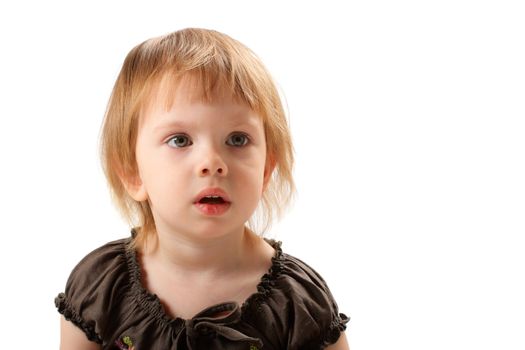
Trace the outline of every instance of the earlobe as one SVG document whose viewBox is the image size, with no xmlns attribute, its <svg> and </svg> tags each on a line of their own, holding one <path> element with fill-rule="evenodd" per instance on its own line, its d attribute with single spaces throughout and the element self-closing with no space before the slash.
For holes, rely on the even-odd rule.
<svg viewBox="0 0 525 350">
<path fill-rule="evenodd" d="M 121 180 L 127 192 L 135 201 L 140 202 L 147 200 L 148 198 L 147 192 L 143 183 L 138 174 L 134 176 L 129 176 L 121 177 Z"/>
<path fill-rule="evenodd" d="M 130 197 L 132 197 L 135 201 L 140 202 L 144 201 L 148 199 L 148 195 L 137 168 L 131 168 L 123 169 L 125 168 L 115 161 L 116 164 L 114 165 L 116 173 L 121 183 Z"/>
<path fill-rule="evenodd" d="M 128 187 L 126 187 L 128 193 L 135 201 L 139 202 L 146 201 L 148 198 L 147 193 L 142 183 L 141 183 L 137 185 L 132 185 Z"/>
</svg>

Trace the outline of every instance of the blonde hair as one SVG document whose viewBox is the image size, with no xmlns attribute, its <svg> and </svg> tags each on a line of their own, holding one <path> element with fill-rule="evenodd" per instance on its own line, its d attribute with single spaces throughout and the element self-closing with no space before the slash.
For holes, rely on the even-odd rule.
<svg viewBox="0 0 525 350">
<path fill-rule="evenodd" d="M 126 191 L 125 180 L 138 177 L 135 148 L 141 111 L 148 106 L 155 90 L 168 81 L 167 99 L 167 108 L 174 100 L 168 96 L 178 81 L 190 79 L 200 100 L 211 101 L 219 97 L 217 92 L 224 91 L 231 93 L 235 100 L 246 104 L 262 117 L 266 139 L 267 161 L 274 162 L 275 168 L 264 192 L 258 209 L 247 224 L 254 232 L 263 233 L 268 229 L 275 217 L 280 217 L 293 196 L 295 189 L 292 173 L 294 159 L 290 132 L 280 96 L 270 75 L 262 63 L 253 52 L 241 43 L 224 34 L 212 30 L 189 28 L 146 41 L 136 46 L 128 53 L 114 86 L 106 111 L 101 133 L 101 160 L 114 202 L 123 216 L 132 227 L 137 226 L 135 241 L 139 245 L 145 243 L 148 237 L 155 233 L 155 225 L 149 201 L 137 202 Z"/>
</svg>

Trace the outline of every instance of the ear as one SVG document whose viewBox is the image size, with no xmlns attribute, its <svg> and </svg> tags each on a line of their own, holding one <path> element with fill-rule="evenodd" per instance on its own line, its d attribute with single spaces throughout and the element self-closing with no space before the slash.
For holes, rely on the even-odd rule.
<svg viewBox="0 0 525 350">
<path fill-rule="evenodd" d="M 264 192 L 275 168 L 276 164 L 274 157 L 269 155 L 267 157 L 264 171 L 263 184 L 263 192 Z"/>
<path fill-rule="evenodd" d="M 147 192 L 138 172 L 134 175 L 128 174 L 119 174 L 120 179 L 127 192 L 135 201 L 140 202 L 147 200 L 148 198 Z"/>
<path fill-rule="evenodd" d="M 146 190 L 146 188 L 138 176 L 134 180 L 130 181 L 123 181 L 124 186 L 126 190 L 131 197 L 132 198 L 138 202 L 142 202 L 148 199 L 148 193 Z"/>
</svg>

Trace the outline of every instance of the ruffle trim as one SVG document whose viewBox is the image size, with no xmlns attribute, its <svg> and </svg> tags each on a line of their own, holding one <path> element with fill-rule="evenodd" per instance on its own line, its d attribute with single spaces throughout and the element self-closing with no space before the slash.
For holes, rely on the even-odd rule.
<svg viewBox="0 0 525 350">
<path fill-rule="evenodd" d="M 126 245 L 126 259 L 130 276 L 131 288 L 131 293 L 136 299 L 140 307 L 159 322 L 165 326 L 170 325 L 176 328 L 177 333 L 184 327 L 187 320 L 178 317 L 174 318 L 170 317 L 165 311 L 160 300 L 157 295 L 152 294 L 143 287 L 142 280 L 142 275 L 136 252 L 132 245 L 132 238 L 130 238 Z M 282 242 L 269 239 L 264 240 L 274 248 L 275 253 L 271 260 L 271 266 L 267 273 L 262 276 L 257 288 L 257 292 L 248 297 L 241 307 L 241 318 L 245 318 L 248 309 L 254 307 L 258 309 L 271 293 L 277 279 L 281 273 L 284 267 L 283 254 L 281 246 Z M 132 229 L 132 237 L 137 233 Z"/>
<path fill-rule="evenodd" d="M 349 322 L 350 318 L 343 313 L 338 314 L 332 321 L 329 328 L 325 334 L 324 338 L 322 343 L 324 347 L 334 344 L 337 342 L 342 332 L 346 331 L 346 324 Z"/>
<path fill-rule="evenodd" d="M 55 299 L 55 304 L 57 308 L 59 313 L 63 315 L 65 319 L 74 323 L 78 327 L 83 330 L 89 340 L 97 343 L 102 345 L 102 340 L 96 332 L 95 329 L 95 321 L 86 321 L 81 318 L 78 314 L 71 306 L 68 302 L 64 293 L 60 293 Z"/>
<path fill-rule="evenodd" d="M 257 310 L 263 302 L 268 298 L 275 285 L 277 279 L 281 274 L 284 268 L 284 262 L 282 248 L 281 249 L 282 242 L 269 239 L 264 240 L 274 248 L 275 253 L 271 260 L 271 266 L 268 272 L 262 276 L 257 288 L 257 292 L 251 295 L 243 304 L 241 308 L 244 314 L 246 309 L 254 305 Z"/>
<path fill-rule="evenodd" d="M 128 269 L 130 284 L 130 292 L 140 308 L 146 312 L 146 314 L 151 316 L 163 325 L 174 323 L 177 329 L 177 333 L 184 325 L 184 320 L 179 318 L 173 319 L 167 315 L 161 302 L 157 295 L 151 293 L 144 288 L 142 282 L 142 274 L 135 248 L 132 243 L 132 237 L 126 242 L 125 256 Z M 133 238 L 135 235 L 135 231 L 133 228 L 132 233 Z"/>
</svg>

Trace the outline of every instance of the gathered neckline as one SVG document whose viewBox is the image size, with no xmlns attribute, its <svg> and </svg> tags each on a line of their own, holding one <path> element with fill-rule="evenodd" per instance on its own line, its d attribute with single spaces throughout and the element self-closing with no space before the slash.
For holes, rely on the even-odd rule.
<svg viewBox="0 0 525 350">
<path fill-rule="evenodd" d="M 131 292 L 135 299 L 142 308 L 160 322 L 164 324 L 171 324 L 179 331 L 189 322 L 202 313 L 200 312 L 190 319 L 185 319 L 177 316 L 173 317 L 168 315 L 159 297 L 146 289 L 142 281 L 142 270 L 138 258 L 136 249 L 132 244 L 132 238 L 128 238 L 125 243 L 125 251 L 128 271 L 130 275 L 131 288 Z M 251 294 L 241 305 L 227 301 L 209 307 L 204 310 L 212 308 L 219 310 L 234 304 L 240 308 L 239 318 L 245 318 L 247 311 L 250 307 L 259 307 L 262 302 L 269 296 L 277 278 L 281 274 L 283 267 L 283 255 L 281 246 L 282 242 L 271 239 L 263 238 L 275 251 L 274 255 L 271 259 L 271 265 L 269 269 L 261 278 L 257 286 L 257 291 Z"/>
</svg>

